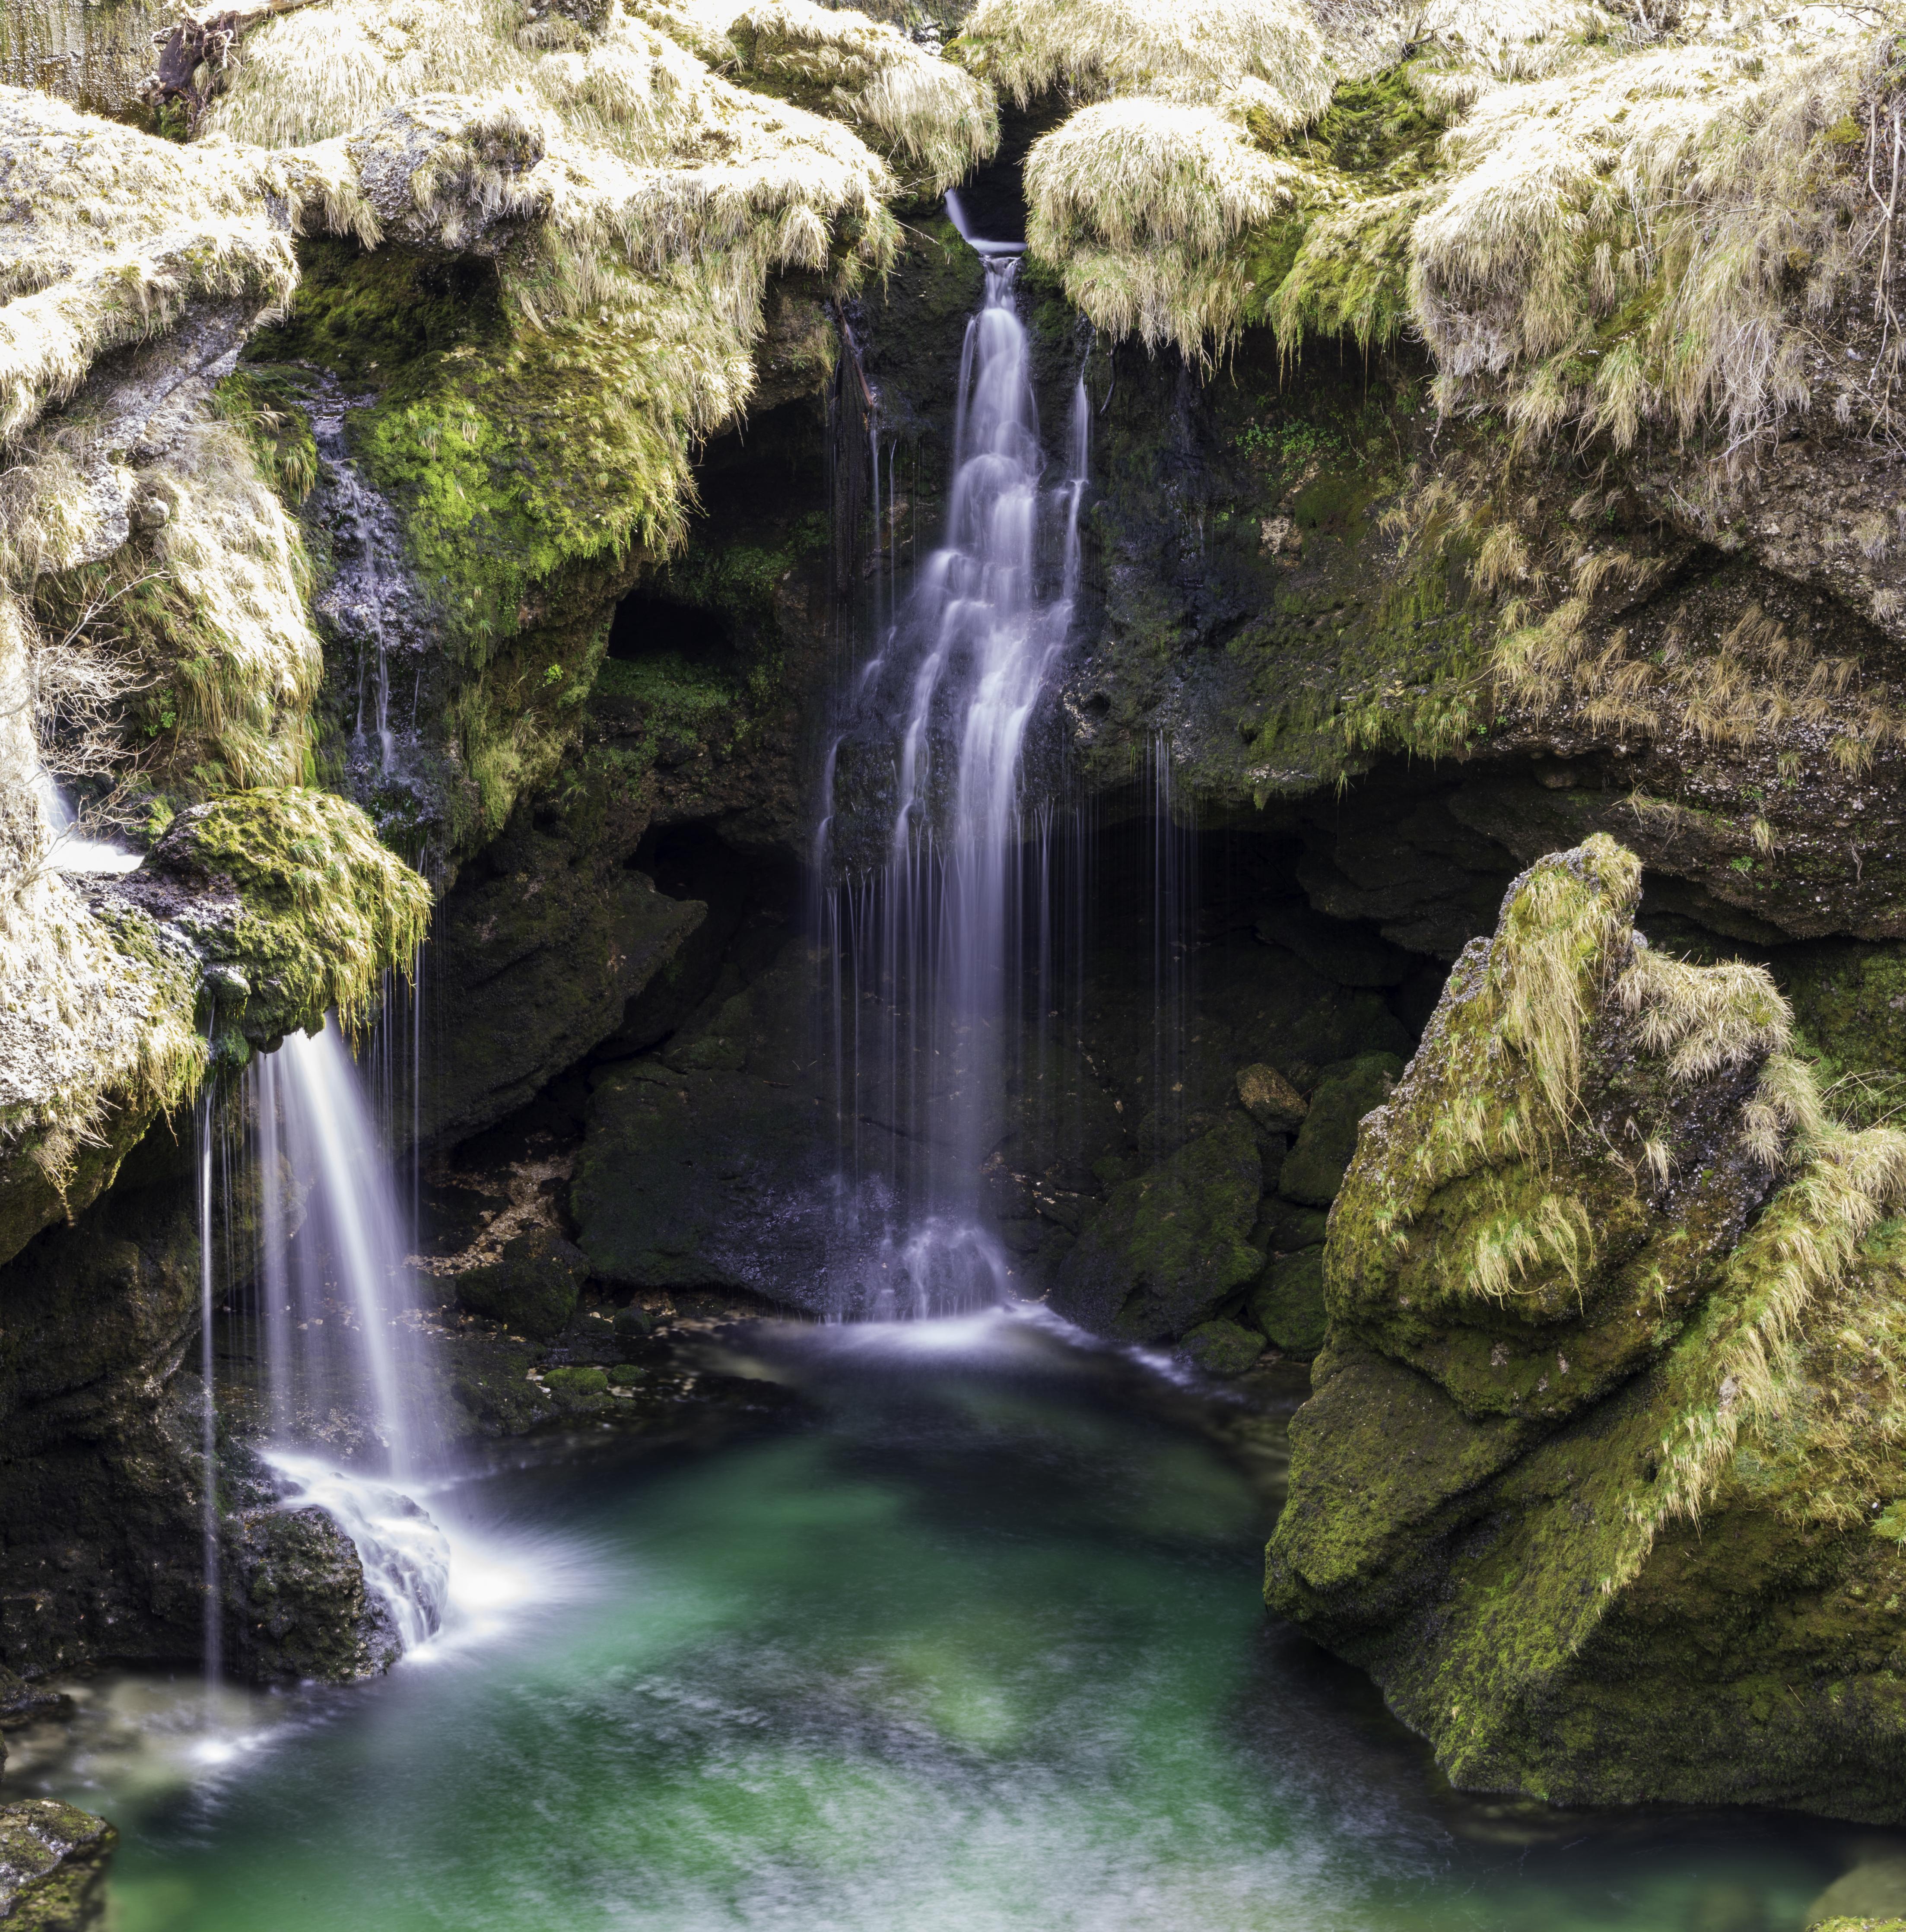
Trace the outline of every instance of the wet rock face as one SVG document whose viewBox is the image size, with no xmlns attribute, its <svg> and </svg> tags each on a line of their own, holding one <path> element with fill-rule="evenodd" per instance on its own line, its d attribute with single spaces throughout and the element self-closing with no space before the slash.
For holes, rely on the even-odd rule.
<svg viewBox="0 0 1906 1932">
<path fill-rule="evenodd" d="M 629 1003 L 640 995 L 701 921 L 704 907 L 658 892 L 650 878 L 629 863 L 646 822 L 644 814 L 601 788 L 584 792 L 570 811 L 521 809 L 495 844 L 466 871 L 439 914 L 427 963 L 428 998 L 448 1024 L 447 1049 L 424 1064 L 417 1131 L 427 1144 L 454 1141 L 484 1128 L 517 1108 L 617 1028 Z"/>
<path fill-rule="evenodd" d="M 367 1590 L 362 1562 L 353 1540 L 325 1509 L 313 1507 L 281 1510 L 272 1505 L 230 1520 L 224 1540 L 226 1625 L 230 1637 L 231 1664 L 238 1673 L 258 1682 L 350 1682 L 387 1671 L 401 1653 L 399 1636 L 389 1610 Z"/>
<path fill-rule="evenodd" d="M 1516 884 L 1495 936 L 1466 952 L 1396 1091 L 1364 1122 L 1324 1250 L 1328 1334 L 1292 1432 L 1289 1502 L 1268 1554 L 1267 1600 L 1371 1675 L 1459 1784 L 1577 1803 L 1667 1799 L 1794 1805 L 1873 1821 L 1906 1816 L 1898 1663 L 1906 1649 L 1889 1514 L 1905 1484 L 1879 1444 L 1897 1427 L 1902 1249 L 1896 1222 L 1906 1144 L 1885 1128 L 1854 1133 L 1822 1111 L 1814 1076 L 1787 1052 L 1790 1021 L 1765 975 L 1738 965 L 1693 969 L 1636 942 L 1639 867 L 1601 840 L 1540 862 Z"/>
<path fill-rule="evenodd" d="M 127 1655 L 197 1655 L 202 1633 L 198 1385 L 173 1378 L 195 1322 L 198 1298 L 197 1235 L 186 1158 L 162 1122 L 130 1156 L 118 1186 L 76 1226 L 50 1228 L 31 1244 L 5 1270 L 5 1348 L 0 1378 L 0 1654 L 11 1668 L 32 1676 Z"/>
</svg>

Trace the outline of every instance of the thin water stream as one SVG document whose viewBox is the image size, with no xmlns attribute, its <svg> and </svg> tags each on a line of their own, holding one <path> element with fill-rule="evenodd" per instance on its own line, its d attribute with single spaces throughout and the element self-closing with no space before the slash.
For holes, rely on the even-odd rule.
<svg viewBox="0 0 1906 1932">
<path fill-rule="evenodd" d="M 119 1820 L 125 1834 L 116 1884 L 120 1932 L 713 1932 L 713 1928 L 888 1932 L 1798 1932 L 1808 1901 L 1871 1837 L 1784 1819 L 1670 1813 L 1568 1814 L 1453 1798 L 1354 1675 L 1262 1616 L 1256 1590 L 1267 1504 L 1210 1445 L 1145 1402 L 1121 1358 L 1077 1346 L 1044 1321 L 995 1314 L 956 1322 L 762 1331 L 750 1366 L 804 1389 L 809 1420 L 695 1457 L 572 1456 L 497 1474 L 424 1498 L 461 1537 L 443 1634 L 371 1687 L 262 1699 L 230 1714 L 222 1763 L 113 1752 L 104 1712 L 64 1760 L 48 1751 L 31 1776 Z"/>
</svg>

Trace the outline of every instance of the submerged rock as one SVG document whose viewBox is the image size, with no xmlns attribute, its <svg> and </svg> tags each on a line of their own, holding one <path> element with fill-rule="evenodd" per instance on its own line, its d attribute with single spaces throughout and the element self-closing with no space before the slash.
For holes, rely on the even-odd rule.
<svg viewBox="0 0 1906 1932">
<path fill-rule="evenodd" d="M 106 1907 L 106 1878 L 119 1834 L 112 1824 L 51 1798 L 33 1798 L 0 1804 L 0 1921 L 20 1932 L 84 1932 L 103 1923 Z"/>
<path fill-rule="evenodd" d="M 1289 1502 L 1268 1552 L 1268 1601 L 1376 1678 L 1394 1709 L 1430 1738 L 1454 1783 L 1576 1803 L 1663 1799 L 1793 1805 L 1847 1818 L 1892 1821 L 1906 1814 L 1906 1612 L 1898 1586 L 1906 1470 L 1887 1448 L 1906 1428 L 1906 1227 L 1886 1218 L 1906 1196 L 1906 1135 L 1846 1129 L 1826 1114 L 1809 1068 L 1790 1054 L 1790 1016 L 1763 970 L 1735 963 L 1698 969 L 1661 956 L 1633 931 L 1640 868 L 1631 855 L 1602 836 L 1533 866 L 1511 889 L 1495 937 L 1465 951 L 1401 1084 L 1364 1126 L 1331 1220 L 1324 1264 L 1329 1333 L 1292 1430 Z"/>
</svg>

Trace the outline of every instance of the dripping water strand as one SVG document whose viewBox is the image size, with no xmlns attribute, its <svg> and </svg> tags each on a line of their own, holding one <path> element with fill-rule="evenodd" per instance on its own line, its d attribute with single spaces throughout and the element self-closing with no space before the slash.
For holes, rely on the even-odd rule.
<svg viewBox="0 0 1906 1932">
<path fill-rule="evenodd" d="M 204 1592 L 203 1657 L 209 1716 L 222 1670 L 222 1585 L 218 1485 L 214 1323 L 215 1238 L 215 1234 L 212 1143 L 214 1095 L 209 1082 L 198 1102 L 197 1174 L 199 1244 L 200 1369 L 203 1390 L 201 1411 L 203 1586 Z"/>
</svg>

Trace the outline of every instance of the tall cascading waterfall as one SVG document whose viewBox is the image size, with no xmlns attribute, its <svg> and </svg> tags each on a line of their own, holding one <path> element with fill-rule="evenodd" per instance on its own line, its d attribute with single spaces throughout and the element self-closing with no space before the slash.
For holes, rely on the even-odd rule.
<svg viewBox="0 0 1906 1932">
<path fill-rule="evenodd" d="M 841 1133 L 841 1306 L 877 1314 L 944 1314 L 1002 1300 L 1011 1268 L 983 1211 L 982 1168 L 993 1144 L 1027 1000 L 1046 996 L 1025 980 L 1053 969 L 1046 931 L 1054 840 L 1052 796 L 1035 796 L 1025 766 L 1070 629 L 1079 571 L 1079 515 L 1088 470 L 1090 416 L 1082 376 L 1073 394 L 1062 474 L 1049 483 L 1034 395 L 1031 338 L 1017 309 L 1018 251 L 981 244 L 986 296 L 964 338 L 956 397 L 952 481 L 945 534 L 853 684 L 843 728 L 827 750 L 814 862 L 825 878 L 823 940 L 833 970 L 827 999 Z"/>
</svg>

